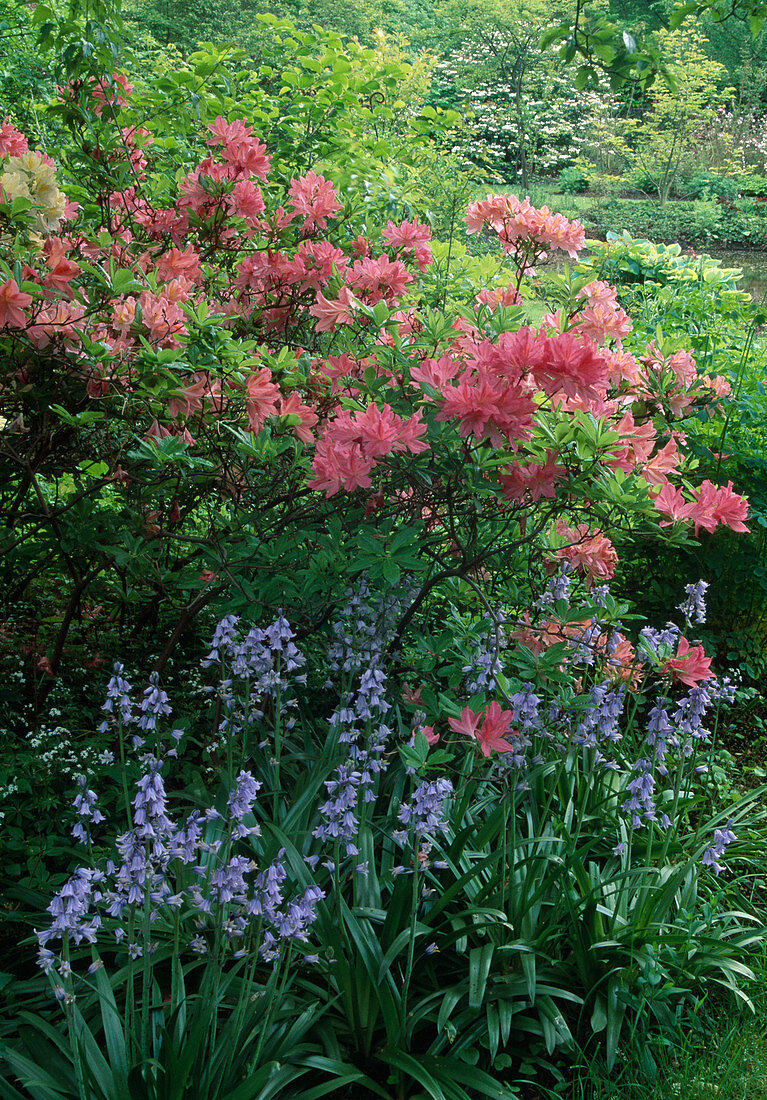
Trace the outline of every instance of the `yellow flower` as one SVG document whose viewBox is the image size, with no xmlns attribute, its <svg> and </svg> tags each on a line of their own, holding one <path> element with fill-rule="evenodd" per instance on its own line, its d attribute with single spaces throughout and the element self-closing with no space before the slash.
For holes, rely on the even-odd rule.
<svg viewBox="0 0 767 1100">
<path fill-rule="evenodd" d="M 57 229 L 64 215 L 67 200 L 65 195 L 59 190 L 55 167 L 44 162 L 40 153 L 28 152 L 16 157 L 8 157 L 0 176 L 0 186 L 8 202 L 18 197 L 28 198 L 33 204 L 31 211 L 36 220 L 38 228 L 44 231 L 53 231 Z"/>
</svg>

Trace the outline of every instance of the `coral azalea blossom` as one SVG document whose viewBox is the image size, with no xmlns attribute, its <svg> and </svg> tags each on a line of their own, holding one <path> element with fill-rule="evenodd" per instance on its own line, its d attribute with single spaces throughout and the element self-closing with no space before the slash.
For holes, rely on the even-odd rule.
<svg viewBox="0 0 767 1100">
<path fill-rule="evenodd" d="M 468 707 L 464 707 L 460 719 L 449 718 L 448 722 L 454 731 L 475 738 L 483 755 L 488 758 L 491 751 L 504 752 L 513 751 L 513 745 L 504 739 L 504 734 L 510 732 L 511 711 L 503 711 L 497 702 L 492 702 L 485 710 L 484 721 L 479 725 L 481 713 L 475 713 Z"/>
<path fill-rule="evenodd" d="M 702 681 L 713 678 L 714 674 L 711 669 L 711 658 L 707 657 L 702 645 L 690 646 L 688 640 L 682 636 L 679 640 L 676 657 L 667 659 L 664 663 L 663 670 L 671 672 L 672 678 L 690 687 L 695 687 Z"/>
</svg>

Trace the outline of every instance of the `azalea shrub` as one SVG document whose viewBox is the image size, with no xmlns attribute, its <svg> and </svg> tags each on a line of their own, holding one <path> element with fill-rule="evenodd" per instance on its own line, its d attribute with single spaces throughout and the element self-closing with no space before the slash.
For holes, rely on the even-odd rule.
<svg viewBox="0 0 767 1100">
<path fill-rule="evenodd" d="M 114 140 L 102 146 L 107 174 L 91 204 L 69 201 L 53 164 L 7 123 L 2 134 L 6 259 L 2 286 L 4 565 L 12 602 L 51 578 L 56 595 L 47 652 L 33 654 L 41 675 L 56 674 L 86 594 L 113 623 L 130 615 L 149 622 L 173 608 L 172 649 L 200 608 L 227 591 L 235 601 L 297 604 L 310 623 L 325 616 L 353 545 L 382 546 L 390 580 L 398 577 L 397 551 L 420 562 L 422 599 L 445 577 L 493 567 L 513 553 L 530 562 L 552 538 L 555 544 L 641 528 L 649 535 L 726 525 L 744 531 L 745 501 L 728 485 L 686 483 L 680 424 L 701 406 L 717 412 L 727 383 L 702 374 L 685 350 L 667 356 L 651 343 L 641 358 L 621 348 L 632 323 L 605 282 L 574 280 L 560 309 L 545 314 L 523 294 L 525 271 L 549 249 L 576 255 L 585 238 L 577 223 L 504 195 L 470 205 L 466 229 L 496 238 L 516 275 L 508 287 L 486 289 L 448 315 L 440 309 L 444 284 L 433 277 L 429 228 L 411 219 L 361 233 L 330 178 L 312 170 L 283 184 L 275 178 L 270 153 L 245 120 L 218 118 L 207 127 L 206 155 L 164 193 L 146 171 L 153 136 L 144 128 L 119 126 L 131 85 L 120 75 L 79 89 Z M 246 576 L 266 577 L 257 594 Z M 123 188 L 108 191 L 113 176 L 126 179 Z M 307 558 L 307 542 L 324 552 Z"/>
</svg>

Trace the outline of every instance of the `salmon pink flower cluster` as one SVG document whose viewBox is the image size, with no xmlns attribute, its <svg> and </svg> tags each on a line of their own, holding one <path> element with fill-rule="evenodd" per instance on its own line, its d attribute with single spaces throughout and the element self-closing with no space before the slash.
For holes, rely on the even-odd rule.
<svg viewBox="0 0 767 1100">
<path fill-rule="evenodd" d="M 701 529 L 711 533 L 721 524 L 737 532 L 746 533 L 749 529 L 744 522 L 748 514 L 748 503 L 745 497 L 735 492 L 731 481 L 725 486 L 718 487 L 706 478 L 694 492 L 694 499 L 687 502 L 680 488 L 676 488 L 666 481 L 654 500 L 655 508 L 670 519 L 661 520 L 661 526 L 667 526 L 672 522 L 692 523 L 696 537 Z"/>
<path fill-rule="evenodd" d="M 590 338 L 601 347 L 610 339 L 614 341 L 617 348 L 621 347 L 622 339 L 631 333 L 633 326 L 627 313 L 617 304 L 617 290 L 604 281 L 595 280 L 584 287 L 578 292 L 578 296 L 586 299 L 587 305 L 578 315 L 577 330 Z"/>
<path fill-rule="evenodd" d="M 514 735 L 516 731 L 511 730 L 512 710 L 503 711 L 497 702 L 492 701 L 483 712 L 474 713 L 468 706 L 463 708 L 460 720 L 449 716 L 448 723 L 455 732 L 474 738 L 483 756 L 489 757 L 491 752 L 505 753 L 514 751 L 514 745 L 506 739 L 507 735 Z"/>
<path fill-rule="evenodd" d="M 697 687 L 701 682 L 713 678 L 714 674 L 711 668 L 711 658 L 706 656 L 702 645 L 691 645 L 686 638 L 680 636 L 675 657 L 666 659 L 662 666 L 662 671 L 670 673 L 673 680 L 692 688 Z"/>
<path fill-rule="evenodd" d="M 326 425 L 318 441 L 313 466 L 315 476 L 308 485 L 331 496 L 342 487 L 348 490 L 371 487 L 370 473 L 379 459 L 389 454 L 408 451 L 413 454 L 419 454 L 429 449 L 429 444 L 423 439 L 426 429 L 420 410 L 405 422 L 386 403 L 380 411 L 375 404 L 371 404 L 364 410 L 350 411 L 342 410 L 334 420 Z"/>
<path fill-rule="evenodd" d="M 587 524 L 581 524 L 572 529 L 559 520 L 556 528 L 558 538 L 565 541 L 566 545 L 556 550 L 554 555 L 557 560 L 568 562 L 573 569 L 586 577 L 589 585 L 609 580 L 613 575 L 619 558 L 610 540 L 599 531 L 591 529 Z"/>
<path fill-rule="evenodd" d="M 578 221 L 570 221 L 561 214 L 553 213 L 546 207 L 536 208 L 530 204 L 529 197 L 522 200 L 511 194 L 490 194 L 487 198 L 470 204 L 465 219 L 468 233 L 478 233 L 488 229 L 496 234 L 505 252 L 518 255 L 527 254 L 542 257 L 547 249 L 564 251 L 574 259 L 585 246 L 585 230 Z"/>
<path fill-rule="evenodd" d="M 10 156 L 17 158 L 28 151 L 28 142 L 25 136 L 13 127 L 13 125 L 7 117 L 0 125 L 0 157 Z"/>
</svg>

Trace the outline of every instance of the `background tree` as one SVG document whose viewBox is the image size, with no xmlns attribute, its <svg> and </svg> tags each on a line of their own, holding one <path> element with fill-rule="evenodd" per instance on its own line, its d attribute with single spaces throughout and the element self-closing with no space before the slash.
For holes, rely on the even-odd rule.
<svg viewBox="0 0 767 1100">
<path fill-rule="evenodd" d="M 726 72 L 724 65 L 710 59 L 705 52 L 705 39 L 699 30 L 684 29 L 671 32 L 661 31 L 657 39 L 664 55 L 669 58 L 674 88 L 663 82 L 655 83 L 650 92 L 650 109 L 644 119 L 637 145 L 637 158 L 643 173 L 652 181 L 662 205 L 666 202 L 684 163 L 689 161 L 695 167 L 708 168 L 705 143 L 698 140 L 716 116 L 717 109 L 725 103 L 732 89 L 723 88 Z"/>
</svg>

